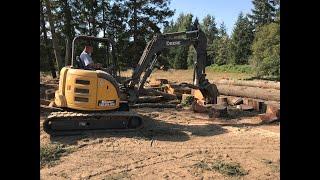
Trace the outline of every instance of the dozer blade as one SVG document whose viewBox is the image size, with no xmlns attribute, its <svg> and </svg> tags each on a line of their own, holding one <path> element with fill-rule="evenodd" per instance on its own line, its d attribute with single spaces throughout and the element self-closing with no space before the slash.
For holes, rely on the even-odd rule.
<svg viewBox="0 0 320 180">
<path fill-rule="evenodd" d="M 131 112 L 120 111 L 122 112 L 97 113 L 87 113 L 65 112 L 55 112 L 51 113 L 48 117 L 43 123 L 43 128 L 45 132 L 51 135 L 68 135 L 81 134 L 89 130 L 117 131 L 123 131 L 134 130 L 142 128 L 143 124 L 142 118 L 135 113 Z"/>
</svg>

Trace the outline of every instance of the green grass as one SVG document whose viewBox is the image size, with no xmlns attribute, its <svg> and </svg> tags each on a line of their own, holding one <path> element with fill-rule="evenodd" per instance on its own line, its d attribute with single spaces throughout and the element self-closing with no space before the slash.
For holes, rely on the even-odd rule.
<svg viewBox="0 0 320 180">
<path fill-rule="evenodd" d="M 252 66 L 248 65 L 233 65 L 231 64 L 221 65 L 214 64 L 208 67 L 209 70 L 212 70 L 216 72 L 227 72 L 238 73 L 242 73 L 253 74 L 254 72 L 254 70 Z"/>
<path fill-rule="evenodd" d="M 41 145 L 40 148 L 40 166 L 42 167 L 46 165 L 51 166 L 55 164 L 60 158 L 61 157 L 66 155 L 72 152 L 72 149 L 64 147 L 63 145 L 59 144 L 48 144 L 44 145 Z"/>
<path fill-rule="evenodd" d="M 220 160 L 217 161 L 212 163 L 207 163 L 203 161 L 199 162 L 195 164 L 195 167 L 205 170 L 209 170 L 211 171 L 213 170 L 225 175 L 232 176 L 243 176 L 248 174 L 248 172 L 243 169 L 240 165 L 241 164 L 237 163 L 231 162 L 233 163 L 224 162 Z"/>
<path fill-rule="evenodd" d="M 194 100 L 194 97 L 192 96 L 187 96 L 185 100 L 181 102 L 181 104 L 183 107 L 190 106 Z"/>
</svg>

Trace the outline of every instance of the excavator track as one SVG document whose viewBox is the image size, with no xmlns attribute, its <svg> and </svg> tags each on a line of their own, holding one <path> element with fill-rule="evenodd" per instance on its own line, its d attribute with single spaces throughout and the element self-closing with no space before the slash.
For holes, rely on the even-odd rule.
<svg viewBox="0 0 320 180">
<path fill-rule="evenodd" d="M 116 131 L 127 131 L 139 129 L 143 127 L 143 122 L 141 117 L 135 113 L 127 111 L 105 112 L 92 112 L 86 113 L 70 112 L 67 111 L 63 112 L 52 112 L 43 123 L 43 127 L 44 131 L 50 135 L 56 136 L 69 135 L 81 134 L 90 130 Z"/>
</svg>

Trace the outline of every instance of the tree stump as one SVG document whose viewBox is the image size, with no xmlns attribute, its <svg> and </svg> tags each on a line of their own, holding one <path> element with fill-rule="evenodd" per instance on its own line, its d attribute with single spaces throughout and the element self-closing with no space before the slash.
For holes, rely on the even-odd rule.
<svg viewBox="0 0 320 180">
<path fill-rule="evenodd" d="M 264 111 L 264 101 L 253 99 L 246 99 L 248 100 L 244 101 L 244 104 L 254 107 L 252 108 L 257 111 L 262 112 Z"/>
<path fill-rule="evenodd" d="M 192 105 L 192 109 L 194 112 L 201 113 L 207 113 L 208 112 L 208 108 L 204 106 L 204 105 L 197 101 L 193 101 Z"/>
<path fill-rule="evenodd" d="M 255 109 L 251 106 L 243 104 L 242 104 L 238 106 L 240 106 L 239 110 L 240 109 L 243 111 L 251 111 Z"/>
<path fill-rule="evenodd" d="M 280 106 L 278 105 L 273 104 L 269 104 L 267 105 L 266 114 L 270 114 L 275 116 L 279 118 L 280 118 Z"/>
<path fill-rule="evenodd" d="M 223 97 L 219 96 L 218 98 L 217 96 L 217 104 L 220 105 L 227 106 L 228 104 L 227 97 Z"/>
<path fill-rule="evenodd" d="M 217 118 L 222 117 L 226 117 L 228 116 L 227 107 L 222 105 L 214 104 L 210 109 L 209 116 L 210 118 L 214 117 Z"/>
</svg>

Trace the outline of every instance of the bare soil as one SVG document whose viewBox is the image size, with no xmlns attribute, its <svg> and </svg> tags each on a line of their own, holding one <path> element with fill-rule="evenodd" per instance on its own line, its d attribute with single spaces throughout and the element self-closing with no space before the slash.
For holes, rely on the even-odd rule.
<svg viewBox="0 0 320 180">
<path fill-rule="evenodd" d="M 61 157 L 54 165 L 45 166 L 40 169 L 41 179 L 148 179 L 280 179 L 280 124 L 262 124 L 255 112 L 247 112 L 229 111 L 231 117 L 223 119 L 209 119 L 207 114 L 194 113 L 187 109 L 178 110 L 174 109 L 141 108 L 132 110 L 144 116 L 146 126 L 141 130 L 130 132 L 103 132 L 91 131 L 84 135 L 60 137 L 51 137 L 42 130 L 42 122 L 47 114 L 40 114 L 40 124 L 41 128 L 40 141 L 42 145 L 57 143 L 73 149 L 71 153 Z M 229 176 L 209 167 L 214 162 L 238 163 L 247 174 L 242 176 Z M 192 74 L 187 75 L 192 79 Z M 179 82 L 185 81 L 181 78 Z M 162 76 L 158 78 L 166 78 Z"/>
<path fill-rule="evenodd" d="M 208 119 L 206 114 L 195 114 L 187 110 L 178 111 L 170 109 L 153 109 L 143 108 L 136 111 L 145 116 L 145 127 L 141 130 L 134 132 L 89 132 L 85 135 L 64 137 L 50 137 L 41 130 L 40 140 L 42 144 L 49 143 L 60 143 L 65 145 L 74 147 L 74 151 L 66 156 L 62 157 L 56 165 L 52 167 L 45 167 L 41 169 L 41 179 L 180 179 L 184 178 L 189 179 L 231 179 L 235 177 L 225 175 L 213 170 L 209 170 L 196 166 L 196 164 L 203 161 L 209 163 L 218 161 L 233 162 L 238 163 L 249 174 L 236 178 L 245 179 L 279 179 L 279 171 L 280 157 L 279 146 L 280 136 L 278 124 L 268 125 L 261 125 L 257 117 L 251 114 L 247 114 L 236 119 Z M 44 120 L 42 116 L 40 123 Z"/>
</svg>

